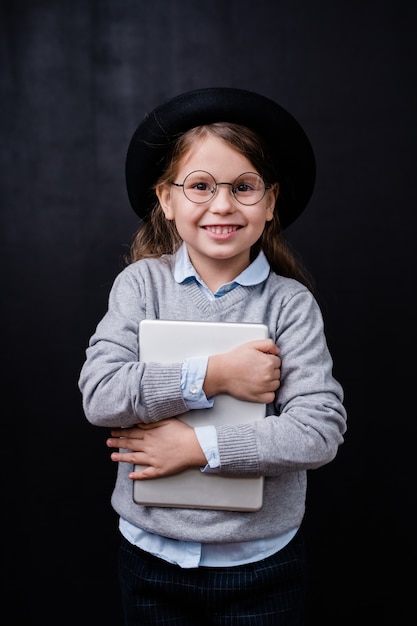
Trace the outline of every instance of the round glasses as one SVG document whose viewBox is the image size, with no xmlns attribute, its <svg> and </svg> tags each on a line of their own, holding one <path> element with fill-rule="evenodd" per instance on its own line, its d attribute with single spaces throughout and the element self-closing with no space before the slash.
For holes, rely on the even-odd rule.
<svg viewBox="0 0 417 626">
<path fill-rule="evenodd" d="M 182 187 L 184 194 L 188 200 L 199 205 L 207 202 L 215 196 L 217 189 L 219 185 L 229 185 L 232 193 L 234 197 L 240 204 L 249 206 L 254 205 L 260 202 L 271 185 L 266 184 L 263 179 L 259 174 L 252 172 L 247 172 L 238 176 L 233 183 L 225 182 L 216 182 L 213 176 L 208 172 L 201 170 L 190 172 L 181 184 L 172 182 L 171 184 L 178 187 Z"/>
</svg>

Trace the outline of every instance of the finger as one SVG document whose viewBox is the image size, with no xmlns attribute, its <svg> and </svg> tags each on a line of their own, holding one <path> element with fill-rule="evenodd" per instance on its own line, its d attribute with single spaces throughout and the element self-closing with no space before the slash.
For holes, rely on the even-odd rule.
<svg viewBox="0 0 417 626">
<path fill-rule="evenodd" d="M 274 369 L 280 369 L 281 365 L 281 360 L 279 356 L 277 355 L 271 355 L 270 358 L 270 362 L 271 362 Z"/>
<path fill-rule="evenodd" d="M 117 448 L 121 447 L 121 439 L 119 438 L 108 438 L 106 441 L 106 445 L 111 448 Z"/>
<path fill-rule="evenodd" d="M 156 470 L 156 469 L 150 466 L 148 466 L 143 469 L 139 470 L 135 470 L 129 473 L 129 478 L 133 480 L 144 480 L 149 479 L 156 478 L 162 474 Z"/>
<path fill-rule="evenodd" d="M 149 459 L 145 453 L 139 452 L 132 452 L 112 452 L 110 456 L 111 460 L 115 462 L 122 462 L 136 465 L 147 465 Z"/>
<path fill-rule="evenodd" d="M 136 450 L 136 451 L 140 450 L 140 446 L 142 445 L 143 437 L 139 437 L 132 438 L 125 437 L 117 438 L 108 438 L 106 441 L 106 445 L 111 448 L 122 448 Z"/>
<path fill-rule="evenodd" d="M 273 341 L 274 340 L 270 339 L 255 340 L 249 341 L 246 345 L 264 353 L 274 354 L 275 355 L 279 353 L 279 349 Z"/>
<path fill-rule="evenodd" d="M 273 339 L 267 339 L 264 345 L 265 349 L 266 350 L 263 350 L 269 354 L 277 356 L 278 355 L 280 351 L 278 347 L 272 340 Z"/>
</svg>

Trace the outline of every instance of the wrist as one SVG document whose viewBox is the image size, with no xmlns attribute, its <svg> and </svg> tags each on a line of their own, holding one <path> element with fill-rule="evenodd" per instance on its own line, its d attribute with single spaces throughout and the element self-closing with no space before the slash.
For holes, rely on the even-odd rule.
<svg viewBox="0 0 417 626">
<path fill-rule="evenodd" d="M 190 465 L 200 467 L 207 465 L 207 459 L 205 454 L 200 444 L 194 429 L 190 427 L 189 439 L 189 443 L 187 447 L 190 455 Z"/>
<path fill-rule="evenodd" d="M 222 354 L 209 356 L 203 388 L 207 398 L 217 395 L 226 391 L 225 386 L 225 377 L 221 375 L 222 369 Z"/>
</svg>

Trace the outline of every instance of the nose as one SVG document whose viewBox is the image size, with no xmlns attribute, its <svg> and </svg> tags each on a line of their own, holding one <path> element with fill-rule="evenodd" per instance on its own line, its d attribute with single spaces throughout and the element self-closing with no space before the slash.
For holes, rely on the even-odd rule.
<svg viewBox="0 0 417 626">
<path fill-rule="evenodd" d="M 214 212 L 230 212 L 235 210 L 236 206 L 236 201 L 234 196 L 232 192 L 232 183 L 222 183 L 217 183 L 217 187 L 216 192 L 213 198 L 210 203 L 210 209 Z"/>
</svg>

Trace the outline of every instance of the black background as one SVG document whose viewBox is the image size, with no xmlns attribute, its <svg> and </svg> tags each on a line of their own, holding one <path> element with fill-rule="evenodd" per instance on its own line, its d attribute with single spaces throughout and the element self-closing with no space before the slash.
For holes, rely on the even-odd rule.
<svg viewBox="0 0 417 626">
<path fill-rule="evenodd" d="M 362 623 L 399 626 L 408 624 L 414 611 L 415 565 L 415 342 L 414 319 L 416 205 L 416 6 L 415 2 L 302 0 L 270 1 L 116 0 L 13 1 L 0 3 L 1 91 L 1 138 L 2 400 L 2 567 L 4 574 L 2 624 L 34 626 L 85 624 L 122 625 L 116 569 L 118 536 L 116 516 L 109 505 L 116 470 L 105 446 L 106 431 L 90 426 L 83 415 L 77 383 L 87 341 L 106 308 L 108 292 L 138 223 L 127 199 L 124 180 L 124 157 L 132 133 L 147 112 L 166 99 L 187 90 L 206 86 L 232 86 L 255 90 L 280 102 L 302 123 L 315 149 L 319 173 L 314 196 L 304 215 L 287 231 L 291 241 L 315 274 L 337 377 L 344 385 L 350 430 L 335 462 L 310 474 L 306 528 L 310 559 L 309 624 L 323 626 Z"/>
</svg>

